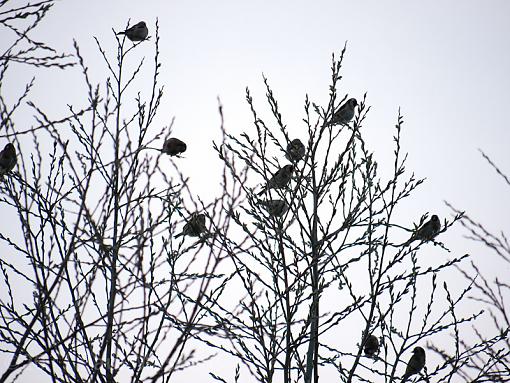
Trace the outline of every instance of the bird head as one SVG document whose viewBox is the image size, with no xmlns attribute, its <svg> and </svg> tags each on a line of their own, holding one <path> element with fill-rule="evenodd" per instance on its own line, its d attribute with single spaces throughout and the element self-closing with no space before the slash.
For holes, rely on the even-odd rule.
<svg viewBox="0 0 510 383">
<path fill-rule="evenodd" d="M 9 143 L 5 145 L 4 150 L 5 151 L 12 153 L 15 153 L 15 148 L 13 144 L 11 143 Z"/>
<path fill-rule="evenodd" d="M 347 101 L 349 106 L 353 109 L 357 106 L 357 100 L 354 98 L 352 98 Z"/>
<path fill-rule="evenodd" d="M 378 351 L 379 347 L 379 342 L 378 338 L 375 335 L 371 334 L 366 338 L 365 343 L 365 349 L 364 347 L 365 354 L 374 354 Z"/>
<path fill-rule="evenodd" d="M 203 226 L 205 225 L 206 218 L 204 214 L 197 214 L 196 217 L 197 222 L 201 223 L 199 224 Z"/>
<path fill-rule="evenodd" d="M 187 148 L 186 142 L 185 144 L 184 142 L 177 139 L 176 138 L 176 142 L 179 148 L 181 148 L 184 152 Z"/>
<path fill-rule="evenodd" d="M 422 347 L 418 346 L 413 349 L 413 354 L 420 356 L 425 356 L 425 351 Z"/>
<path fill-rule="evenodd" d="M 140 22 L 135 25 L 135 27 L 142 28 L 146 27 L 146 23 L 143 21 Z"/>
<path fill-rule="evenodd" d="M 283 168 L 286 173 L 290 173 L 291 174 L 294 170 L 294 166 L 290 164 L 286 165 L 285 164 L 284 168 Z"/>
<path fill-rule="evenodd" d="M 431 220 L 431 221 L 435 222 L 439 221 L 439 219 L 437 215 L 432 215 Z"/>
<path fill-rule="evenodd" d="M 298 148 L 302 145 L 302 141 L 301 143 L 300 139 L 295 139 L 291 141 L 291 143 L 292 147 L 297 148 Z"/>
</svg>

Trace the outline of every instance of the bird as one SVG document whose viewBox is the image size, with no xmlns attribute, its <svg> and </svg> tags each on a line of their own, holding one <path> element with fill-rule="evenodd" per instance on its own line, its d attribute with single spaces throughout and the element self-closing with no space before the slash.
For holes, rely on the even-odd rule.
<svg viewBox="0 0 510 383">
<path fill-rule="evenodd" d="M 375 335 L 371 334 L 366 338 L 364 346 L 364 351 L 365 355 L 369 356 L 373 356 L 377 354 L 379 350 L 379 341 L 378 339 Z"/>
<path fill-rule="evenodd" d="M 424 349 L 418 346 L 413 349 L 413 354 L 409 361 L 407 365 L 405 374 L 402 378 L 402 383 L 406 382 L 409 377 L 419 373 L 425 365 L 426 358 Z"/>
<path fill-rule="evenodd" d="M 356 98 L 351 98 L 348 100 L 336 110 L 331 119 L 329 125 L 346 124 L 351 121 L 354 116 L 355 112 L 355 108 L 358 104 Z"/>
<path fill-rule="evenodd" d="M 284 215 L 287 211 L 288 210 L 288 206 L 286 202 L 285 201 L 280 199 L 275 199 L 277 200 L 272 200 L 262 201 L 260 202 L 266 209 L 270 215 L 276 217 L 280 217 Z"/>
<path fill-rule="evenodd" d="M 8 142 L 0 153 L 0 177 L 1 177 L 13 169 L 17 162 L 16 151 L 14 145 Z"/>
<path fill-rule="evenodd" d="M 266 190 L 268 190 L 272 188 L 276 189 L 280 189 L 286 187 L 291 180 L 294 169 L 293 165 L 288 164 L 281 168 L 273 175 L 271 179 L 269 179 L 266 185 L 258 195 L 262 195 Z"/>
<path fill-rule="evenodd" d="M 162 150 L 162 152 L 171 156 L 175 156 L 182 153 L 186 151 L 187 147 L 185 143 L 182 141 L 176 138 L 171 138 L 167 139 L 164 143 Z"/>
<path fill-rule="evenodd" d="M 287 147 L 285 156 L 289 161 L 293 162 L 297 162 L 303 158 L 305 154 L 306 150 L 306 149 L 303 143 L 298 139 L 294 139 L 289 143 Z"/>
<path fill-rule="evenodd" d="M 199 236 L 206 231 L 206 224 L 205 226 L 206 219 L 205 215 L 200 213 L 200 214 L 196 212 L 192 214 L 183 228 L 183 231 L 175 236 L 174 239 L 184 235 L 195 237 Z"/>
<path fill-rule="evenodd" d="M 432 215 L 429 221 L 428 221 L 412 234 L 411 238 L 404 244 L 406 246 L 415 240 L 428 241 L 433 239 L 439 232 L 441 228 L 441 224 L 439 219 L 437 215 Z"/>
<path fill-rule="evenodd" d="M 148 35 L 148 29 L 145 22 L 143 21 L 142 21 L 138 23 L 129 28 L 124 31 L 116 33 L 119 35 L 125 34 L 127 38 L 133 42 L 142 41 L 146 39 Z"/>
</svg>

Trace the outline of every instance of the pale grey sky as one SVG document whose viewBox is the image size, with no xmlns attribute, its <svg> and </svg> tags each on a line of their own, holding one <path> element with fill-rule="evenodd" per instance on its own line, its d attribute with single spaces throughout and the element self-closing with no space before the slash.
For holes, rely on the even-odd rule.
<svg viewBox="0 0 510 383">
<path fill-rule="evenodd" d="M 115 51 L 111 28 L 121 29 L 130 17 L 134 22 L 145 19 L 153 35 L 155 19 L 159 18 L 161 32 L 162 82 L 165 86 L 165 97 L 158 116 L 161 125 L 165 125 L 176 116 L 175 134 L 184 138 L 194 137 L 186 156 L 191 159 L 201 156 L 216 160 L 209 141 L 218 137 L 217 95 L 221 98 L 225 111 L 226 127 L 232 132 L 250 129 L 251 118 L 245 99 L 244 88 L 249 85 L 261 112 L 269 113 L 264 101 L 262 72 L 269 78 L 282 109 L 285 123 L 302 133 L 303 102 L 306 92 L 315 102 L 326 103 L 331 53 L 338 53 L 348 40 L 341 90 L 359 98 L 366 92 L 372 109 L 365 125 L 365 136 L 383 168 L 391 166 L 392 141 L 398 106 L 406 119 L 403 136 L 404 149 L 410 153 L 408 169 L 429 180 L 408 202 L 403 215 L 413 221 L 428 209 L 443 217 L 450 213 L 443 203 L 445 199 L 483 221 L 494 231 L 509 230 L 507 218 L 510 214 L 506 188 L 477 152 L 482 147 L 505 171 L 510 172 L 508 107 L 510 98 L 510 3 L 506 1 L 361 1 L 213 1 L 152 1 L 151 2 L 120 1 L 63 1 L 54 8 L 41 28 L 41 36 L 62 49 L 71 50 L 72 38 L 78 41 L 94 79 L 99 82 L 106 72 L 92 37 L 97 36 L 113 55 Z M 59 111 L 63 102 L 79 101 L 83 93 L 82 83 L 76 84 L 77 70 L 65 73 L 70 81 L 61 81 L 62 73 L 46 70 L 47 77 L 38 73 L 36 92 L 33 98 Z M 217 180 L 214 172 L 208 172 L 207 179 L 192 160 L 182 164 L 194 182 L 204 185 Z M 152 47 L 148 44 L 137 49 L 139 57 L 152 55 Z"/>
<path fill-rule="evenodd" d="M 331 53 L 340 51 L 346 40 L 348 44 L 341 90 L 359 98 L 366 90 L 372 110 L 365 126 L 366 137 L 381 163 L 391 154 L 393 129 L 399 105 L 406 120 L 403 143 L 410 154 L 408 168 L 430 181 L 412 198 L 419 211 L 430 209 L 445 214 L 443 198 L 492 224 L 495 230 L 504 229 L 510 212 L 510 205 L 505 203 L 506 189 L 477 153 L 477 148 L 483 148 L 505 170 L 510 171 L 508 148 L 510 137 L 506 109 L 510 102 L 510 3 L 506 1 L 360 1 L 250 1 L 218 1 L 149 1 L 142 4 L 134 1 L 64 1 L 56 5 L 41 28 L 43 37 L 63 49 L 70 50 L 73 37 L 77 41 L 97 82 L 105 72 L 92 37 L 97 36 L 106 47 L 113 47 L 111 28 L 121 29 L 128 19 L 146 21 L 153 33 L 155 18 L 159 18 L 161 30 L 162 81 L 165 85 L 165 97 L 159 116 L 162 126 L 176 116 L 175 132 L 179 135 L 200 137 L 190 145 L 188 156 L 194 159 L 194 152 L 214 156 L 208 138 L 217 137 L 219 122 L 216 97 L 220 97 L 225 108 L 226 125 L 232 132 L 248 128 L 251 120 L 244 96 L 244 87 L 249 85 L 259 106 L 265 108 L 261 72 L 268 77 L 279 100 L 287 124 L 302 130 L 303 102 L 306 93 L 317 102 L 326 101 Z M 82 93 L 81 83 L 76 86 L 76 72 L 69 71 L 69 82 L 53 81 L 63 75 L 57 71 L 46 71 L 47 77 L 39 73 L 37 80 L 39 100 L 50 93 L 47 103 L 59 108 L 58 98 L 75 96 L 78 101 Z M 151 57 L 151 46 L 139 46 L 137 54 Z"/>
<path fill-rule="evenodd" d="M 327 102 L 332 52 L 339 53 L 346 40 L 348 45 L 340 91 L 360 99 L 365 91 L 372 109 L 364 126 L 365 136 L 383 170 L 392 167 L 393 137 L 398 107 L 404 116 L 403 149 L 409 153 L 408 169 L 429 180 L 399 209 L 404 224 L 416 220 L 426 211 L 434 212 L 442 218 L 451 213 L 442 200 L 446 200 L 483 222 L 492 230 L 510 233 L 508 189 L 476 151 L 481 147 L 505 172 L 510 173 L 508 106 L 510 102 L 510 2 L 506 1 L 304 1 L 139 1 L 115 0 L 63 1 L 56 5 L 40 28 L 41 39 L 63 50 L 71 51 L 73 38 L 77 41 L 94 80 L 101 81 L 106 71 L 92 37 L 96 36 L 113 55 L 115 51 L 111 27 L 121 31 L 130 17 L 133 22 L 145 20 L 153 37 L 155 21 L 159 17 L 161 36 L 162 82 L 165 86 L 165 95 L 156 124 L 165 125 L 175 116 L 175 135 L 190 142 L 183 167 L 199 191 L 219 180 L 219 173 L 200 171 L 196 160 L 217 161 L 210 142 L 219 136 L 219 120 L 216 97 L 221 97 L 227 129 L 232 132 L 250 129 L 251 118 L 243 90 L 249 86 L 260 110 L 268 116 L 261 73 L 267 76 L 279 102 L 285 122 L 297 132 L 303 132 L 303 103 L 306 92 L 317 104 Z M 76 83 L 78 68 L 65 73 L 55 70 L 37 70 L 36 86 L 31 98 L 59 116 L 65 113 L 63 105 L 81 101 L 84 90 L 81 82 Z M 459 225 L 441 238 L 460 256 L 474 247 L 461 238 L 463 231 Z M 18 71 L 19 78 L 7 85 L 13 98 L 20 90 L 20 82 L 30 78 L 32 69 Z M 135 54 L 149 58 L 153 53 L 151 44 L 140 44 Z M 29 114 L 25 123 L 32 124 Z"/>
</svg>

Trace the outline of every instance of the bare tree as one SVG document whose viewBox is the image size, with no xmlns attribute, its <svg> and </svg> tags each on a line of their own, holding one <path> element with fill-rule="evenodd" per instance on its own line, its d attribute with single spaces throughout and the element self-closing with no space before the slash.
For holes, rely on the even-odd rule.
<svg viewBox="0 0 510 383">
<path fill-rule="evenodd" d="M 479 264 L 472 261 L 468 267 L 459 267 L 460 272 L 475 287 L 469 296 L 470 300 L 484 307 L 488 315 L 488 319 L 483 326 L 478 326 L 473 329 L 474 344 L 465 340 L 461 340 L 461 344 L 464 349 L 477 348 L 477 352 L 459 373 L 466 382 L 478 381 L 497 382 L 510 382 L 510 344 L 508 338 L 510 327 L 510 313 L 508 309 L 510 293 L 510 286 L 506 281 L 506 275 L 496 275 L 493 280 L 481 269 Z M 503 231 L 498 235 L 491 233 L 485 226 L 467 213 L 460 222 L 468 233 L 467 238 L 482 245 L 489 250 L 487 254 L 483 254 L 485 259 L 496 256 L 493 260 L 500 263 L 503 269 L 510 264 L 510 245 L 507 237 Z M 508 177 L 490 158 L 487 154 L 480 150 L 481 155 L 496 172 L 506 185 L 510 187 L 510 181 Z M 451 358 L 451 354 L 440 348 L 435 349 L 446 361 Z M 446 203 L 455 212 L 459 211 L 450 204 Z"/>
<path fill-rule="evenodd" d="M 232 179 L 241 180 L 234 167 L 244 163 L 243 174 L 248 171 L 251 179 L 261 179 L 261 185 L 243 183 L 243 198 L 231 213 L 235 225 L 230 226 L 231 233 L 225 239 L 232 252 L 231 261 L 237 275 L 229 282 L 231 291 L 237 291 L 239 304 L 233 305 L 231 300 L 219 299 L 210 312 L 221 330 L 218 334 L 224 340 L 220 343 L 217 337 L 200 337 L 204 342 L 238 359 L 240 363 L 232 379 L 237 382 L 242 374 L 241 365 L 259 382 L 318 382 L 321 369 L 336 370 L 342 382 L 397 381 L 403 375 L 412 350 L 419 345 L 433 347 L 431 342 L 453 332 L 458 336 L 451 343 L 451 350 L 459 349 L 463 335 L 479 317 L 481 312 L 464 313 L 467 294 L 473 287 L 471 280 L 455 295 L 447 282 L 449 271 L 466 261 L 468 255 L 455 256 L 445 261 L 438 258 L 428 269 L 420 265 L 423 251 L 449 253 L 448 248 L 440 241 L 444 232 L 463 215 L 460 211 L 450 220 L 438 220 L 425 212 L 414 227 L 398 221 L 398 206 L 424 181 L 405 173 L 406 154 L 402 154 L 401 141 L 403 118 L 399 113 L 395 127 L 393 175 L 385 181 L 379 176 L 377 162 L 363 139 L 364 120 L 369 110 L 364 96 L 351 123 L 341 122 L 339 106 L 350 102 L 347 95 L 338 101 L 338 89 L 345 48 L 338 60 L 333 55 L 328 103 L 324 108 L 305 98 L 303 128 L 288 128 L 279 110 L 278 103 L 266 77 L 266 98 L 274 121 L 261 120 L 252 96 L 247 88 L 246 97 L 252 112 L 254 129 L 235 136 L 225 133 L 226 140 L 215 148 L 231 172 Z M 430 363 L 417 376 L 428 381 L 450 381 L 461 367 L 485 351 L 479 346 L 455 354 L 444 364 Z M 288 154 L 295 139 L 306 143 L 301 160 Z M 293 159 L 292 181 L 279 177 Z M 346 349 L 346 339 L 357 338 L 357 345 Z M 376 342 L 376 351 L 364 351 L 369 341 Z M 214 379 L 224 382 L 228 379 L 212 371 Z M 357 328 L 355 335 L 346 334 L 346 328 Z M 441 228 L 429 231 L 431 223 Z M 488 376 L 482 369 L 479 376 Z"/>
<path fill-rule="evenodd" d="M 211 355 L 186 346 L 192 337 L 210 328 L 200 325 L 205 310 L 221 291 L 226 276 L 218 273 L 217 268 L 224 256 L 222 246 L 215 238 L 214 231 L 225 226 L 227 215 L 223 213 L 234 198 L 226 193 L 206 202 L 191 192 L 186 176 L 179 171 L 178 159 L 169 158 L 159 149 L 172 132 L 172 123 L 166 128 L 155 128 L 153 122 L 163 96 L 163 88 L 158 81 L 160 68 L 158 23 L 153 41 L 134 43 L 117 36 L 117 52 L 112 56 L 96 41 L 109 74 L 102 84 L 93 84 L 88 77 L 88 69 L 76 43 L 74 55 L 34 56 L 38 51 L 51 49 L 28 38 L 30 27 L 22 31 L 10 26 L 21 38 L 34 45 L 31 50 L 16 49 L 19 44 L 15 42 L 2 59 L 4 76 L 8 65 L 22 62 L 35 65 L 66 67 L 65 60 L 76 60 L 82 71 L 82 81 L 86 84 L 88 104 L 82 108 L 69 107 L 66 118 L 54 119 L 34 103 L 28 103 L 36 117 L 36 126 L 26 130 L 16 129 L 15 108 L 23 102 L 30 89 L 10 109 L 2 102 L 2 136 L 17 147 L 17 167 L 4 175 L 0 188 L 0 202 L 3 214 L 12 218 L 12 226 L 18 228 L 14 235 L 0 234 L 6 256 L 1 256 L 2 291 L 0 303 L 0 336 L 3 364 L 0 373 L 0 382 L 15 381 L 30 364 L 54 381 L 81 382 L 143 381 L 169 381 L 175 372 L 208 359 Z M 33 29 L 44 16 L 53 2 L 44 2 L 4 13 L 6 23 L 11 13 L 13 23 L 34 15 Z M 203 213 L 206 231 L 175 238 L 196 212 Z M 142 60 L 136 64 L 134 52 L 149 44 L 153 46 L 153 63 L 149 66 Z M 151 74 L 150 87 L 134 88 L 138 76 Z"/>
<path fill-rule="evenodd" d="M 0 25 L 3 29 L 3 41 L 6 46 L 0 56 L 0 61 L 1 75 L 3 76 L 9 64 L 13 63 L 20 64 L 18 63 L 42 67 L 56 67 L 62 69 L 74 65 L 74 62 L 69 54 L 59 53 L 46 42 L 37 40 L 34 32 L 46 15 L 49 10 L 54 6 L 56 0 L 45 0 L 33 3 L 27 2 L 18 6 L 8 7 L 14 2 L 7 0 L 0 1 Z"/>
<path fill-rule="evenodd" d="M 375 155 L 370 152 L 362 135 L 368 110 L 366 96 L 358 103 L 339 95 L 340 72 L 345 51 L 332 59 L 328 104 L 323 108 L 306 97 L 302 131 L 287 128 L 268 80 L 264 78 L 267 102 L 275 121 L 263 121 L 248 88 L 245 94 L 253 116 L 253 130 L 234 137 L 221 125 L 223 140 L 213 146 L 224 165 L 219 196 L 202 199 L 190 189 L 188 177 L 178 169 L 183 159 L 163 147 L 172 134 L 173 120 L 167 128 L 154 127 L 154 119 L 163 100 L 163 87 L 159 84 L 160 57 L 158 22 L 152 38 L 134 43 L 114 34 L 118 49 L 113 55 L 96 39 L 108 76 L 94 85 L 77 42 L 72 56 L 55 52 L 52 48 L 29 37 L 54 3 L 47 0 L 8 11 L 6 1 L 0 3 L 0 17 L 16 37 L 1 58 L 0 86 L 9 66 L 24 64 L 64 68 L 77 63 L 87 90 L 85 106 L 69 106 L 64 117 L 54 118 L 35 103 L 26 102 L 32 83 L 10 107 L 0 92 L 2 124 L 1 138 L 16 145 L 17 168 L 5 172 L 0 184 L 0 207 L 12 220 L 13 234 L 0 233 L 4 257 L 0 257 L 0 354 L 8 361 L 0 371 L 0 382 L 14 381 L 32 365 L 54 382 L 171 381 L 179 370 L 205 362 L 219 350 L 239 360 L 233 379 L 237 382 L 246 371 L 260 382 L 318 382 L 322 371 L 335 371 L 343 382 L 399 381 L 416 345 L 438 352 L 444 361 L 432 360 L 407 371 L 410 379 L 442 382 L 460 378 L 468 381 L 466 370 L 477 371 L 476 381 L 503 379 L 504 355 L 494 348 L 507 335 L 508 321 L 499 334 L 472 344 L 464 340 L 466 331 L 477 324 L 481 312 L 462 310 L 470 292 L 482 290 L 478 279 L 469 278 L 459 292 L 447 284 L 447 273 L 463 268 L 469 255 L 455 255 L 449 259 L 436 257 L 424 267 L 423 251 L 450 254 L 442 234 L 463 215 L 457 211 L 452 220 L 436 220 L 431 211 L 416 212 L 417 223 L 400 222 L 398 208 L 424 181 L 405 171 L 406 156 L 401 149 L 403 118 L 399 111 L 395 128 L 392 173 L 387 179 L 380 176 Z M 25 102 L 37 118 L 32 128 L 17 129 L 16 109 Z M 151 45 L 153 62 L 137 61 L 135 52 Z M 434 340 L 453 333 L 450 348 L 441 350 Z M 212 372 L 211 377 L 226 383 L 226 378 Z M 358 106 L 351 119 L 349 107 Z M 339 336 L 356 340 L 347 344 Z M 148 76 L 152 81 L 137 81 Z"/>
</svg>

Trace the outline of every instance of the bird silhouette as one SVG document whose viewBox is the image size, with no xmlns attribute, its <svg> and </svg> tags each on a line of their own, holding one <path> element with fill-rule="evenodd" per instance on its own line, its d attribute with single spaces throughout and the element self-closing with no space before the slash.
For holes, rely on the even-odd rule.
<svg viewBox="0 0 510 383">
<path fill-rule="evenodd" d="M 3 177 L 7 173 L 11 171 L 17 163 L 16 152 L 14 145 L 8 142 L 0 153 L 0 177 Z"/>
<path fill-rule="evenodd" d="M 355 98 L 351 98 L 342 105 L 337 109 L 333 115 L 329 124 L 329 125 L 346 124 L 350 122 L 354 116 L 355 112 L 355 107 L 357 106 L 357 102 Z"/>
<path fill-rule="evenodd" d="M 430 219 L 414 232 L 409 240 L 402 245 L 407 246 L 412 242 L 416 240 L 427 241 L 432 240 L 439 232 L 441 228 L 441 224 L 439 219 L 437 215 L 432 215 Z"/>
<path fill-rule="evenodd" d="M 370 334 L 365 341 L 364 350 L 365 355 L 372 357 L 373 356 L 377 354 L 379 350 L 379 342 L 378 338 L 374 335 Z"/>
<path fill-rule="evenodd" d="M 125 34 L 127 38 L 133 42 L 142 41 L 146 39 L 148 35 L 148 29 L 145 22 L 143 21 L 142 21 L 132 26 L 124 31 L 118 32 L 117 35 L 120 35 Z"/>
<path fill-rule="evenodd" d="M 182 153 L 186 151 L 187 147 L 187 145 L 182 141 L 176 138 L 168 138 L 164 143 L 162 150 L 162 152 L 166 154 L 171 156 L 175 156 Z"/>
<path fill-rule="evenodd" d="M 272 200 L 262 201 L 260 202 L 266 209 L 270 215 L 276 217 L 280 217 L 284 215 L 287 211 L 288 210 L 288 206 L 286 202 L 285 201 L 280 199 L 275 199 L 277 200 Z"/>
<path fill-rule="evenodd" d="M 289 161 L 293 162 L 297 162 L 303 158 L 306 152 L 306 149 L 303 143 L 298 139 L 294 139 L 289 143 L 287 147 L 285 156 Z"/>
<path fill-rule="evenodd" d="M 426 359 L 425 352 L 423 348 L 418 346 L 413 349 L 413 354 L 409 361 L 407 365 L 405 374 L 402 378 L 402 383 L 406 382 L 410 376 L 414 375 L 419 373 L 425 365 Z"/>
<path fill-rule="evenodd" d="M 190 217 L 186 224 L 185 224 L 181 233 L 177 234 L 174 238 L 177 238 L 184 235 L 195 237 L 199 236 L 206 231 L 206 218 L 204 214 L 200 214 L 195 212 Z"/>
<path fill-rule="evenodd" d="M 286 187 L 289 183 L 292 177 L 294 169 L 294 165 L 285 165 L 284 167 L 279 169 L 272 177 L 272 178 L 267 181 L 267 183 L 259 194 L 262 195 L 265 191 L 273 188 L 276 189 L 281 189 Z"/>
</svg>

